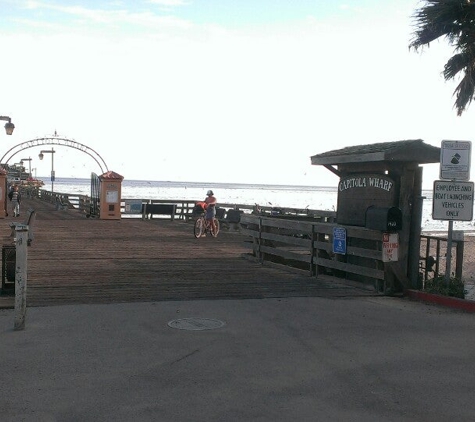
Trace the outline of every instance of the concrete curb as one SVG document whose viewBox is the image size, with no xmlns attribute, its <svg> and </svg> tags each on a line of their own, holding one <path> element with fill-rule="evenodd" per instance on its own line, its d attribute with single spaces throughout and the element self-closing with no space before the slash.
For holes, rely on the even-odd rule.
<svg viewBox="0 0 475 422">
<path fill-rule="evenodd" d="M 416 290 L 408 289 L 404 291 L 404 296 L 420 301 L 439 305 L 475 313 L 475 301 L 471 301 L 457 298 L 434 294 Z M 0 309 L 14 309 L 14 296 L 0 296 Z"/>
<path fill-rule="evenodd" d="M 469 312 L 475 312 L 475 301 L 471 301 L 463 299 L 446 296 L 424 292 L 416 290 L 412 290 L 408 289 L 403 293 L 409 298 L 417 300 L 440 305 Z"/>
</svg>

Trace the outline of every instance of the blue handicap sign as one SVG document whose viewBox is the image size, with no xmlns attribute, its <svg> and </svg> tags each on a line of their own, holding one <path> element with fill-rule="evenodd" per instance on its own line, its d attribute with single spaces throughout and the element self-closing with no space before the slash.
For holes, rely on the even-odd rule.
<svg viewBox="0 0 475 422">
<path fill-rule="evenodd" d="M 333 229 L 333 253 L 338 254 L 346 254 L 346 229 L 341 227 L 336 227 L 334 228 Z"/>
</svg>

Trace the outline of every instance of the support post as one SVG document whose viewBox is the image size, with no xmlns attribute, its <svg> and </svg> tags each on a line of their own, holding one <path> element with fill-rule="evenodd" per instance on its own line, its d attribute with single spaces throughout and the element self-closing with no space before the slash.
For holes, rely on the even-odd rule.
<svg viewBox="0 0 475 422">
<path fill-rule="evenodd" d="M 15 229 L 16 235 L 16 241 L 15 239 L 16 249 L 15 276 L 15 307 L 14 330 L 23 330 L 25 326 L 27 298 L 27 254 L 28 232 L 28 226 L 23 224 L 18 224 Z"/>
<path fill-rule="evenodd" d="M 452 253 L 452 247 L 453 225 L 453 221 L 449 219 L 448 230 L 448 239 L 447 244 L 446 261 L 445 282 L 447 287 L 449 286 L 450 280 L 451 269 Z"/>
<path fill-rule="evenodd" d="M 460 240 L 456 243 L 456 263 L 455 276 L 458 280 L 462 280 L 463 272 L 462 274 L 463 267 L 464 247 L 464 239 Z"/>
<path fill-rule="evenodd" d="M 419 280 L 419 264 L 421 240 L 421 229 L 423 210 L 423 200 L 426 198 L 422 196 L 422 167 L 418 167 L 415 171 L 414 177 L 413 190 L 410 230 L 409 239 L 408 266 L 407 275 L 411 282 L 410 287 L 413 289 L 422 289 L 422 280 Z"/>
</svg>

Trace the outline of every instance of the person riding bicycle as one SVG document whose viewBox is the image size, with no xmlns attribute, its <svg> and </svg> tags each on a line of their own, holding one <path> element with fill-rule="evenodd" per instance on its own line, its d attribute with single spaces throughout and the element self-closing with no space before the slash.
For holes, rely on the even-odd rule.
<svg viewBox="0 0 475 422">
<path fill-rule="evenodd" d="M 208 190 L 207 192 L 207 196 L 204 201 L 206 205 L 206 211 L 205 218 L 209 223 L 211 226 L 213 230 L 213 232 L 216 232 L 216 226 L 215 222 L 216 208 L 217 201 L 212 190 Z"/>
</svg>

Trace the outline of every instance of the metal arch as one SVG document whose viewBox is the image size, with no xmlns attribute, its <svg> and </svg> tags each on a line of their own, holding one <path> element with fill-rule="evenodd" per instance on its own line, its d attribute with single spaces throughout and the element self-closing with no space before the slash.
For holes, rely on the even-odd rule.
<svg viewBox="0 0 475 422">
<path fill-rule="evenodd" d="M 96 162 L 101 170 L 102 174 L 108 171 L 107 165 L 101 156 L 93 149 L 83 144 L 77 142 L 71 139 L 65 138 L 58 136 L 49 136 L 41 138 L 36 138 L 16 145 L 7 151 L 0 160 L 0 164 L 7 164 L 16 154 L 25 149 L 31 148 L 44 145 L 59 145 L 77 149 L 91 156 Z M 3 160 L 10 154 L 11 154 L 6 161 Z"/>
</svg>

